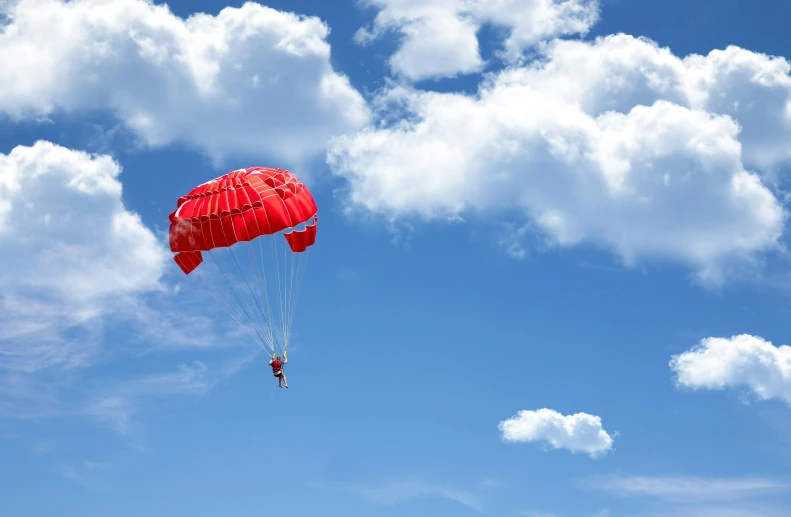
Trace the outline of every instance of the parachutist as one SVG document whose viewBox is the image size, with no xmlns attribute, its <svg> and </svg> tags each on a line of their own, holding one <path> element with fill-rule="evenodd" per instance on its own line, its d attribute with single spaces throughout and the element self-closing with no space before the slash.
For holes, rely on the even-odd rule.
<svg viewBox="0 0 791 517">
<path fill-rule="evenodd" d="M 286 358 L 282 363 L 277 353 L 276 355 L 275 353 L 269 363 L 272 368 L 274 376 L 278 378 L 278 384 L 281 389 L 284 382 L 287 389 L 288 386 L 285 374 L 283 370 L 283 366 L 288 362 Z"/>
</svg>

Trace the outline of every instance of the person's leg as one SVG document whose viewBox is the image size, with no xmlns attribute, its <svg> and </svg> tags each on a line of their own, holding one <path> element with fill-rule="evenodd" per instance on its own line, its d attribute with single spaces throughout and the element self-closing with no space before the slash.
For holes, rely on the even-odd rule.
<svg viewBox="0 0 791 517">
<path fill-rule="evenodd" d="M 286 379 L 284 371 L 281 374 L 281 376 L 285 385 L 286 388 L 288 388 L 288 384 Z"/>
</svg>

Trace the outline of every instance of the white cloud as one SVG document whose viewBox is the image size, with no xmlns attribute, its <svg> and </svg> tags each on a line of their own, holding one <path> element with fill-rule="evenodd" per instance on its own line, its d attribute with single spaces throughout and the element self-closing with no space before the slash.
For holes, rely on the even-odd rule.
<svg viewBox="0 0 791 517">
<path fill-rule="evenodd" d="M 101 322 L 94 319 L 130 297 L 161 288 L 160 279 L 168 259 L 168 252 L 136 214 L 127 210 L 121 200 L 120 166 L 108 156 L 94 156 L 41 141 L 30 147 L 18 146 L 7 155 L 0 154 L 0 206 L 5 207 L 0 217 L 0 259 L 4 273 L 0 278 L 1 305 L 3 313 L 0 329 L 0 368 L 21 371 L 30 371 L 53 366 L 70 367 L 87 364 L 98 351 L 95 337 L 101 330 Z"/>
<path fill-rule="evenodd" d="M 790 489 L 791 485 L 773 479 L 751 478 L 706 478 L 690 476 L 620 476 L 588 480 L 585 487 L 614 493 L 621 496 L 649 496 L 675 502 L 692 502 L 733 500 L 764 495 L 768 492 Z"/>
<path fill-rule="evenodd" d="M 130 430 L 132 419 L 132 414 L 136 409 L 133 405 L 133 401 L 128 398 L 116 395 L 105 396 L 94 402 L 84 410 L 84 414 L 111 428 L 120 434 L 127 434 Z"/>
<path fill-rule="evenodd" d="M 513 417 L 501 422 L 498 426 L 504 440 L 512 442 L 545 442 L 554 449 L 566 449 L 574 453 L 583 452 L 594 458 L 612 449 L 613 439 L 603 428 L 600 417 L 584 413 L 578 413 L 571 415 L 565 415 L 553 410 L 544 408 L 537 410 L 523 410 Z"/>
<path fill-rule="evenodd" d="M 398 31 L 402 36 L 401 46 L 389 60 L 393 72 L 413 80 L 453 76 L 462 73 L 478 72 L 485 66 L 480 54 L 477 32 L 484 26 L 489 24 L 508 32 L 500 55 L 508 62 L 518 62 L 524 51 L 542 40 L 561 35 L 585 33 L 598 21 L 599 11 L 598 0 L 491 0 L 484 2 L 473 0 L 361 0 L 363 5 L 379 9 L 371 28 L 361 28 L 355 36 L 356 42 L 365 44 L 391 30 Z"/>
<path fill-rule="evenodd" d="M 558 41 L 542 46 L 542 58 L 524 67 L 507 69 L 486 79 L 477 95 L 424 92 L 400 86 L 389 86 L 376 101 L 381 125 L 335 139 L 327 159 L 336 174 L 348 180 L 348 208 L 382 214 L 392 221 L 416 216 L 426 219 L 458 218 L 469 212 L 500 216 L 520 213 L 555 245 L 570 246 L 589 241 L 616 251 L 627 263 L 649 258 L 677 260 L 695 269 L 702 280 L 721 283 L 726 271 L 755 267 L 764 251 L 778 249 L 787 212 L 753 167 L 763 173 L 791 157 L 791 80 L 787 61 L 734 48 L 681 59 L 650 42 L 620 34 L 592 42 Z M 521 250 L 513 236 L 504 243 L 516 257 Z"/>
<path fill-rule="evenodd" d="M 196 14 L 185 20 L 173 15 L 166 6 L 143 0 L 21 0 L 0 6 L 8 18 L 0 33 L 0 110 L 15 118 L 44 117 L 58 111 L 108 110 L 147 145 L 160 147 L 177 141 L 201 149 L 218 161 L 231 154 L 293 162 L 324 152 L 328 138 L 366 123 L 369 112 L 361 95 L 352 88 L 347 78 L 331 69 L 327 26 L 318 19 L 282 12 L 251 2 L 239 8 L 225 8 L 216 16 Z"/>
<path fill-rule="evenodd" d="M 679 386 L 697 389 L 718 389 L 744 387 L 763 400 L 780 399 L 791 406 L 791 346 L 776 346 L 760 337 L 743 334 L 729 338 L 706 338 L 689 351 L 673 356 L 670 362 L 670 368 L 677 374 L 676 381 Z"/>
</svg>

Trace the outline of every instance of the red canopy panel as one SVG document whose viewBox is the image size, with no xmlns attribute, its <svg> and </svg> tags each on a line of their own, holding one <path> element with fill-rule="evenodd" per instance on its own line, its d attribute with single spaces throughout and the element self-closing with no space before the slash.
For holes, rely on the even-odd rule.
<svg viewBox="0 0 791 517">
<path fill-rule="evenodd" d="M 200 251 L 188 252 L 181 252 L 174 256 L 174 260 L 184 273 L 188 274 L 198 267 L 203 260 L 201 252 Z"/>
<path fill-rule="evenodd" d="M 293 252 L 304 252 L 307 248 L 315 243 L 317 230 L 317 217 L 314 216 L 312 224 L 306 225 L 304 229 L 293 231 L 284 235 L 290 246 Z"/>
</svg>

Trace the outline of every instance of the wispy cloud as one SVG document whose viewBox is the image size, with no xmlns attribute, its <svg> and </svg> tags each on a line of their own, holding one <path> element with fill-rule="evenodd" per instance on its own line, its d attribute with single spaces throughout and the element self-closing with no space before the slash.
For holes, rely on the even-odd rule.
<svg viewBox="0 0 791 517">
<path fill-rule="evenodd" d="M 582 484 L 585 488 L 613 493 L 625 497 L 650 497 L 673 502 L 693 502 L 734 500 L 754 497 L 777 491 L 788 491 L 791 487 L 788 482 L 774 479 L 753 477 L 733 478 L 722 478 L 686 476 L 613 476 L 585 480 Z"/>
<path fill-rule="evenodd" d="M 374 501 L 384 504 L 390 504 L 419 499 L 438 497 L 454 501 L 476 511 L 483 511 L 482 505 L 476 496 L 468 492 L 438 485 L 406 481 L 400 481 L 360 489 L 365 496 Z"/>
<path fill-rule="evenodd" d="M 131 416 L 135 409 L 135 402 L 132 398 L 116 395 L 109 395 L 101 398 L 84 409 L 83 413 L 110 427 L 121 434 L 127 434 L 130 429 Z"/>
<path fill-rule="evenodd" d="M 197 360 L 190 364 L 180 363 L 176 371 L 166 373 L 149 375 L 142 377 L 114 383 L 100 389 L 94 399 L 82 409 L 82 413 L 99 421 L 121 434 L 130 433 L 133 415 L 139 411 L 141 405 L 145 400 L 174 395 L 201 396 L 212 390 L 216 385 L 235 374 L 256 357 L 259 353 L 255 352 L 218 365 L 210 366 Z"/>
<path fill-rule="evenodd" d="M 499 240 L 499 244 L 507 250 L 508 255 L 515 259 L 524 259 L 527 253 L 522 242 L 528 232 L 532 232 L 536 230 L 529 223 L 518 227 L 511 223 L 506 225 L 506 231 L 504 236 Z"/>
<path fill-rule="evenodd" d="M 737 505 L 708 505 L 674 506 L 663 509 L 643 512 L 637 514 L 633 514 L 634 517 L 787 517 L 789 513 L 787 508 L 762 504 L 741 504 Z"/>
<path fill-rule="evenodd" d="M 181 363 L 172 371 L 142 375 L 119 380 L 103 380 L 82 376 L 45 375 L 9 374 L 0 377 L 0 417 L 23 419 L 81 416 L 90 418 L 122 434 L 129 434 L 133 427 L 135 415 L 143 411 L 146 404 L 169 396 L 200 397 L 211 391 L 215 386 L 234 375 L 252 361 L 260 352 L 256 349 L 249 353 L 214 362 L 194 361 L 190 363 Z M 36 445 L 38 452 L 44 452 L 45 445 Z"/>
<path fill-rule="evenodd" d="M 93 489 L 103 489 L 106 487 L 104 479 L 94 471 L 105 470 L 109 467 L 108 463 L 85 460 L 77 464 L 60 464 L 54 469 L 59 475 L 86 488 Z"/>
<path fill-rule="evenodd" d="M 483 512 L 483 505 L 480 499 L 472 492 L 461 490 L 441 484 L 428 483 L 417 481 L 389 481 L 375 484 L 333 485 L 329 488 L 336 488 L 344 492 L 358 496 L 375 503 L 388 506 L 416 500 L 438 498 L 455 502 L 477 512 Z M 322 484 L 316 487 L 328 487 Z"/>
</svg>

